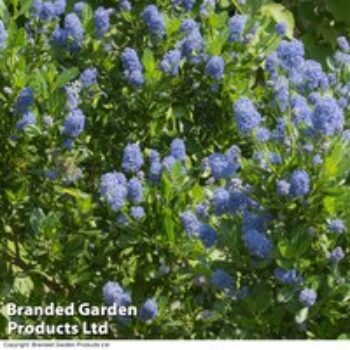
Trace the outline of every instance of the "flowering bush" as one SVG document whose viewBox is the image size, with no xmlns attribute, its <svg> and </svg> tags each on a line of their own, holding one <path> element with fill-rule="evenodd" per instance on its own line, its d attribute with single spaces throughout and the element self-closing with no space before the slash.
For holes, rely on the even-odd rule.
<svg viewBox="0 0 350 350">
<path fill-rule="evenodd" d="M 27 305 L 83 303 L 138 307 L 138 316 L 109 318 L 110 332 L 107 338 L 350 338 L 348 322 L 350 291 L 349 256 L 349 151 L 350 45 L 345 37 L 338 38 L 338 48 L 324 66 L 307 57 L 303 43 L 293 37 L 293 16 L 280 5 L 264 1 L 179 1 L 143 3 L 120 0 L 117 4 L 58 0 L 0 2 L 0 83 L 1 113 L 0 204 L 2 231 L 0 250 L 2 260 L 0 301 Z M 6 334 L 7 314 L 0 311 L 0 334 L 4 337 L 22 337 Z M 47 317 L 46 321 L 55 324 L 72 321 L 67 317 Z M 19 323 L 32 324 L 34 319 L 21 315 Z M 81 315 L 75 322 L 85 322 Z"/>
</svg>

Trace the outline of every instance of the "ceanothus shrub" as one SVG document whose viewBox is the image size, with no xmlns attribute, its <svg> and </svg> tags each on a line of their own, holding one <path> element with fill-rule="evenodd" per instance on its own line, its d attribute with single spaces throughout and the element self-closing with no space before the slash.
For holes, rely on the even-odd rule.
<svg viewBox="0 0 350 350">
<path fill-rule="evenodd" d="M 139 307 L 139 316 L 110 318 L 110 338 L 197 338 L 348 338 L 349 264 L 348 234 L 349 222 L 349 43 L 345 37 L 338 38 L 338 51 L 323 64 L 307 58 L 303 44 L 293 37 L 293 23 L 283 10 L 276 19 L 276 4 L 247 1 L 176 0 L 151 2 L 35 0 L 2 2 L 0 26 L 0 205 L 2 234 L 0 252 L 2 264 L 0 301 L 27 305 L 83 303 Z M 0 335 L 5 337 L 6 316 L 0 312 Z M 61 323 L 72 320 L 56 317 L 42 317 L 45 322 Z M 20 316 L 19 321 L 26 326 L 34 320 Z M 80 324 L 86 320 L 78 317 L 74 320 Z"/>
</svg>

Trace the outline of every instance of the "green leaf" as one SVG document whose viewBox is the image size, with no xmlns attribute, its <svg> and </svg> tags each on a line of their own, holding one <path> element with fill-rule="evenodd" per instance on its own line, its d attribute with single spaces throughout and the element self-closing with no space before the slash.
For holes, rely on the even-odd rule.
<svg viewBox="0 0 350 350">
<path fill-rule="evenodd" d="M 350 15 L 349 17 L 350 9 L 350 4 L 349 0 L 326 0 L 326 5 L 329 10 L 334 16 L 337 21 L 347 23 L 345 24 L 350 24 Z"/>
<path fill-rule="evenodd" d="M 56 88 L 60 88 L 64 86 L 67 83 L 72 80 L 80 74 L 79 68 L 75 67 L 73 67 L 68 69 L 67 69 L 60 74 L 57 79 L 56 84 Z"/>
<path fill-rule="evenodd" d="M 301 324 L 301 323 L 305 322 L 308 316 L 308 311 L 310 310 L 306 307 L 305 307 L 300 310 L 299 310 L 295 316 L 295 321 L 297 324 Z"/>
<path fill-rule="evenodd" d="M 17 277 L 14 281 L 13 289 L 17 292 L 27 297 L 29 297 L 34 287 L 34 285 L 32 279 L 29 277 Z"/>
<path fill-rule="evenodd" d="M 2 18 L 6 19 L 8 17 L 9 13 L 6 5 L 4 0 L 0 0 L 0 18 Z"/>
<path fill-rule="evenodd" d="M 270 17 L 276 21 L 276 23 L 281 22 L 285 23 L 287 27 L 287 30 L 286 35 L 290 38 L 294 37 L 293 36 L 294 29 L 295 23 L 293 15 L 290 11 L 286 9 L 283 5 L 275 3 L 271 3 L 261 7 L 261 13 L 266 16 Z"/>
<path fill-rule="evenodd" d="M 151 50 L 147 48 L 147 50 L 146 48 L 143 54 L 142 61 L 142 62 L 146 72 L 151 73 L 153 73 L 156 68 L 156 64 L 155 61 L 154 56 Z"/>
<path fill-rule="evenodd" d="M 26 13 L 30 8 L 33 2 L 33 0 L 21 0 L 21 5 L 19 13 L 18 12 L 17 17 Z"/>
</svg>

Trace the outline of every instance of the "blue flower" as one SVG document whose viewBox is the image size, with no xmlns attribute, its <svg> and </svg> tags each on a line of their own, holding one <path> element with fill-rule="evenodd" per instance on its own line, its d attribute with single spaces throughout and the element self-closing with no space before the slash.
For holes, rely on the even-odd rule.
<svg viewBox="0 0 350 350">
<path fill-rule="evenodd" d="M 160 69 L 164 72 L 170 75 L 174 76 L 178 74 L 179 72 L 181 58 L 181 54 L 179 50 L 178 49 L 174 49 L 167 52 L 164 56 L 160 64 Z"/>
<path fill-rule="evenodd" d="M 312 159 L 312 163 L 316 165 L 318 165 L 322 164 L 323 160 L 321 155 L 320 154 L 316 154 Z"/>
<path fill-rule="evenodd" d="M 135 50 L 131 48 L 125 48 L 121 56 L 122 63 L 124 71 L 124 74 L 127 80 L 132 86 L 137 87 L 141 86 L 144 82 L 143 76 L 142 72 L 143 68 L 140 62 L 137 54 Z"/>
<path fill-rule="evenodd" d="M 53 43 L 62 47 L 64 47 L 66 43 L 67 37 L 67 32 L 63 29 L 61 28 L 57 25 L 54 30 L 52 34 L 52 39 Z"/>
<path fill-rule="evenodd" d="M 65 148 L 69 150 L 71 150 L 73 148 L 74 144 L 74 140 L 69 138 L 69 139 L 64 140 L 64 142 L 63 143 Z"/>
<path fill-rule="evenodd" d="M 110 25 L 110 16 L 109 18 L 111 11 L 108 9 L 103 8 L 105 7 L 98 7 L 95 12 L 94 15 L 94 22 L 96 34 L 98 37 L 102 37 L 104 34 L 108 32 Z"/>
<path fill-rule="evenodd" d="M 292 107 L 293 119 L 294 123 L 298 124 L 303 123 L 308 126 L 311 126 L 312 122 L 311 121 L 311 115 L 312 113 L 310 108 L 307 102 L 306 98 L 298 94 L 296 94 L 291 97 L 290 101 L 291 109 Z"/>
<path fill-rule="evenodd" d="M 242 97 L 235 103 L 233 108 L 238 128 L 241 133 L 247 133 L 253 130 L 260 124 L 261 120 L 261 116 L 259 112 L 255 108 L 251 100 L 246 97 Z"/>
<path fill-rule="evenodd" d="M 122 168 L 127 172 L 131 173 L 135 173 L 140 170 L 144 163 L 143 157 L 140 149 L 139 145 L 135 143 L 136 144 L 128 144 L 124 149 L 122 165 Z"/>
<path fill-rule="evenodd" d="M 259 258 L 266 259 L 270 257 L 272 250 L 272 244 L 269 238 L 264 234 L 254 229 L 250 229 L 243 233 L 243 240 L 249 252 L 253 255 Z"/>
<path fill-rule="evenodd" d="M 337 38 L 337 43 L 339 47 L 343 52 L 348 53 L 350 52 L 350 46 L 348 40 L 344 37 L 342 36 Z"/>
<path fill-rule="evenodd" d="M 214 208 L 215 214 L 220 215 L 225 214 L 228 210 L 229 209 L 230 193 L 224 188 L 217 188 L 214 193 L 212 201 L 213 201 Z"/>
<path fill-rule="evenodd" d="M 27 127 L 35 124 L 36 123 L 36 119 L 34 115 L 29 111 L 28 111 L 23 114 L 23 116 L 17 121 L 16 126 L 16 128 L 19 130 L 23 130 Z"/>
<path fill-rule="evenodd" d="M 344 117 L 343 112 L 339 106 L 334 98 L 330 97 L 323 97 L 318 100 L 316 105 L 312 114 L 312 121 L 314 129 L 321 133 L 325 135 L 330 136 L 342 130 L 344 125 Z"/>
<path fill-rule="evenodd" d="M 148 323 L 155 319 L 157 317 L 158 313 L 158 306 L 155 300 L 153 299 L 149 299 L 145 301 L 140 310 L 140 318 L 143 322 L 147 322 Z"/>
<path fill-rule="evenodd" d="M 166 170 L 170 171 L 175 164 L 176 164 L 177 160 L 176 158 L 171 155 L 164 157 L 163 161 L 162 162 L 162 167 Z"/>
<path fill-rule="evenodd" d="M 197 216 L 204 219 L 208 217 L 208 211 L 209 207 L 208 204 L 204 203 L 201 203 L 197 205 L 195 209 L 196 213 Z"/>
<path fill-rule="evenodd" d="M 200 15 L 203 17 L 207 17 L 210 12 L 214 10 L 215 6 L 215 1 L 217 0 L 203 0 L 202 4 L 200 6 Z"/>
<path fill-rule="evenodd" d="M 341 261 L 345 256 L 344 252 L 342 248 L 338 246 L 334 249 L 332 251 L 330 255 L 330 258 L 333 263 L 337 263 Z"/>
<path fill-rule="evenodd" d="M 212 175 L 215 179 L 228 178 L 232 176 L 235 172 L 237 168 L 237 164 L 228 158 L 227 155 L 216 153 L 213 154 L 209 156 L 209 164 Z"/>
<path fill-rule="evenodd" d="M 180 5 L 184 6 L 185 10 L 187 11 L 191 11 L 195 3 L 195 0 L 172 0 L 172 4 L 175 6 L 179 6 Z"/>
<path fill-rule="evenodd" d="M 278 75 L 277 72 L 279 64 L 279 60 L 276 52 L 274 52 L 267 56 L 265 63 L 265 67 L 266 71 L 270 74 L 271 78 L 273 79 L 277 78 Z"/>
<path fill-rule="evenodd" d="M 158 8 L 154 5 L 149 5 L 147 6 L 146 6 L 142 13 L 142 17 L 144 21 L 145 21 L 150 32 L 150 33 L 156 37 L 161 38 L 165 33 L 165 28 L 164 19 L 163 15 L 159 12 Z"/>
<path fill-rule="evenodd" d="M 193 31 L 199 31 L 199 25 L 197 22 L 190 18 L 187 18 L 182 22 L 180 27 L 180 31 L 185 33 L 188 34 L 192 32 Z"/>
<path fill-rule="evenodd" d="M 57 17 L 61 15 L 65 12 L 66 6 L 66 0 L 55 0 L 54 3 L 54 8 L 55 14 Z"/>
<path fill-rule="evenodd" d="M 45 1 L 43 2 L 40 0 L 35 0 L 33 3 L 33 7 L 39 19 L 44 20 L 48 20 L 52 19 L 56 17 L 55 8 L 53 2 L 49 1 Z"/>
<path fill-rule="evenodd" d="M 67 101 L 67 105 L 70 110 L 72 110 L 77 109 L 80 103 L 80 96 L 81 88 L 80 84 L 73 84 L 69 85 L 66 85 L 64 89 L 65 89 L 65 92 Z"/>
<path fill-rule="evenodd" d="M 293 269 L 289 270 L 286 270 L 281 268 L 277 268 L 274 272 L 275 277 L 282 283 L 284 284 L 293 285 L 298 285 L 302 283 L 303 281 L 302 277 L 300 275 L 297 270 Z"/>
<path fill-rule="evenodd" d="M 205 247 L 208 248 L 212 247 L 217 241 L 218 239 L 217 233 L 216 232 L 210 225 L 201 223 L 199 227 L 199 237 Z"/>
<path fill-rule="evenodd" d="M 66 34 L 73 42 L 73 46 L 76 47 L 81 45 L 84 38 L 84 30 L 80 20 L 78 16 L 74 13 L 71 13 L 66 15 L 64 22 L 64 27 Z"/>
<path fill-rule="evenodd" d="M 128 183 L 128 196 L 131 201 L 135 204 L 136 204 L 140 203 L 143 199 L 143 187 L 141 182 L 136 178 L 132 178 Z"/>
<path fill-rule="evenodd" d="M 238 189 L 231 189 L 229 193 L 230 195 L 228 206 L 229 211 L 234 214 L 245 209 L 249 203 L 249 199 L 246 194 L 242 190 Z"/>
<path fill-rule="evenodd" d="M 205 70 L 206 74 L 210 77 L 215 80 L 219 80 L 223 78 L 225 64 L 223 59 L 219 56 L 214 56 L 209 59 L 209 60 L 206 65 Z"/>
<path fill-rule="evenodd" d="M 84 9 L 86 5 L 87 4 L 83 1 L 79 1 L 75 3 L 73 8 L 75 13 L 80 17 L 82 17 Z"/>
<path fill-rule="evenodd" d="M 143 207 L 141 206 L 132 206 L 130 209 L 130 214 L 134 219 L 138 221 L 142 219 L 145 215 L 145 212 Z"/>
<path fill-rule="evenodd" d="M 90 85 L 98 83 L 97 82 L 97 69 L 95 68 L 87 68 L 81 73 L 80 77 L 80 81 L 81 81 L 83 86 L 85 87 L 89 87 Z"/>
<path fill-rule="evenodd" d="M 269 129 L 262 127 L 261 127 L 257 129 L 255 134 L 257 141 L 262 143 L 266 142 L 270 139 L 271 135 L 271 133 Z"/>
<path fill-rule="evenodd" d="M 286 23 L 282 22 L 280 22 L 275 25 L 275 30 L 278 35 L 282 37 L 285 36 L 285 35 L 287 31 L 287 27 Z"/>
<path fill-rule="evenodd" d="M 216 269 L 212 274 L 211 278 L 211 282 L 217 289 L 226 290 L 232 290 L 234 287 L 234 279 L 222 269 Z"/>
<path fill-rule="evenodd" d="M 150 163 L 149 174 L 148 176 L 150 180 L 151 181 L 156 183 L 160 181 L 161 176 L 163 168 L 163 165 L 158 161 L 154 161 Z"/>
<path fill-rule="evenodd" d="M 307 172 L 302 170 L 294 170 L 291 176 L 290 185 L 290 191 L 291 195 L 296 196 L 303 196 L 309 193 L 310 189 L 310 180 L 309 176 Z"/>
<path fill-rule="evenodd" d="M 104 302 L 109 306 L 115 305 L 119 306 L 117 307 L 130 305 L 131 301 L 131 299 L 130 294 L 126 293 L 123 289 L 118 283 L 109 281 L 103 287 L 103 296 Z"/>
<path fill-rule="evenodd" d="M 236 15 L 232 17 L 231 17 L 229 21 L 229 33 L 230 31 L 229 40 L 232 42 L 242 42 L 243 40 L 243 36 L 245 27 L 247 20 L 247 16 L 243 15 Z"/>
<path fill-rule="evenodd" d="M 57 171 L 53 169 L 49 170 L 46 170 L 44 173 L 45 178 L 50 179 L 48 180 L 53 180 L 57 179 L 58 175 Z"/>
<path fill-rule="evenodd" d="M 276 186 L 276 190 L 277 194 L 282 195 L 280 196 L 285 196 L 289 195 L 291 186 L 289 182 L 285 180 L 278 180 Z"/>
<path fill-rule="evenodd" d="M 131 86 L 136 87 L 136 88 L 142 86 L 144 83 L 144 79 L 142 71 L 135 71 L 137 70 L 130 72 L 130 74 L 126 75 L 126 78 L 128 82 Z"/>
<path fill-rule="evenodd" d="M 71 137 L 75 137 L 79 136 L 84 129 L 85 123 L 85 116 L 81 110 L 79 109 L 75 109 L 70 111 L 65 119 L 63 127 L 63 133 Z"/>
<path fill-rule="evenodd" d="M 268 155 L 268 158 L 271 164 L 281 164 L 282 162 L 282 156 L 281 158 L 280 154 L 274 152 L 270 152 Z"/>
<path fill-rule="evenodd" d="M 345 53 L 341 51 L 337 51 L 334 56 L 334 58 L 337 64 L 342 65 L 346 65 L 350 63 L 350 54 Z"/>
<path fill-rule="evenodd" d="M 308 288 L 306 288 L 302 290 L 299 295 L 299 299 L 302 304 L 307 307 L 311 307 L 315 302 L 317 297 L 317 293 L 313 290 Z"/>
<path fill-rule="evenodd" d="M 117 172 L 113 172 L 107 173 L 103 175 L 102 175 L 101 179 L 100 190 L 102 195 L 108 197 L 108 196 L 111 191 L 115 186 L 120 185 L 125 187 L 127 184 L 126 178 L 124 174 Z"/>
<path fill-rule="evenodd" d="M 3 21 L 0 20 L 0 49 L 3 49 L 5 47 L 8 34 L 3 22 Z"/>
<path fill-rule="evenodd" d="M 180 213 L 180 218 L 184 227 L 185 231 L 188 235 L 192 235 L 196 236 L 198 235 L 200 223 L 196 215 L 189 211 L 186 211 L 181 214 Z"/>
<path fill-rule="evenodd" d="M 329 231 L 332 231 L 330 232 L 341 234 L 345 232 L 346 228 L 343 221 L 340 219 L 333 219 L 329 221 L 328 226 Z"/>
<path fill-rule="evenodd" d="M 151 163 L 155 162 L 159 162 L 160 160 L 160 155 L 158 151 L 151 149 L 149 153 L 149 158 Z"/>
<path fill-rule="evenodd" d="M 129 11 L 132 9 L 132 5 L 131 5 L 130 1 L 126 0 L 120 0 L 119 3 L 119 9 L 122 11 L 128 12 Z"/>
<path fill-rule="evenodd" d="M 288 80 L 284 77 L 280 77 L 279 79 L 275 81 L 274 91 L 275 93 L 275 98 L 279 107 L 282 112 L 285 112 L 289 105 L 289 85 Z"/>
<path fill-rule="evenodd" d="M 203 40 L 199 30 L 193 30 L 188 33 L 186 37 L 178 43 L 178 45 L 183 56 L 187 57 L 189 59 L 193 59 L 193 57 L 201 51 L 203 47 Z"/>
<path fill-rule="evenodd" d="M 185 145 L 183 140 L 178 138 L 176 138 L 171 142 L 170 149 L 170 154 L 176 159 L 181 161 L 185 160 L 186 156 L 186 150 Z"/>
<path fill-rule="evenodd" d="M 111 207 L 113 211 L 119 211 L 124 204 L 126 200 L 128 194 L 126 180 L 125 176 L 122 173 L 113 172 L 102 175 L 100 185 L 100 191 L 102 195 L 106 200 Z"/>
<path fill-rule="evenodd" d="M 317 62 L 313 60 L 308 60 L 304 62 L 303 70 L 302 72 L 303 82 L 300 84 L 302 88 L 306 89 L 307 91 L 311 91 L 318 88 L 323 88 L 327 87 L 328 83 L 328 79 L 326 75 L 323 71 L 322 66 Z"/>
<path fill-rule="evenodd" d="M 282 67 L 288 71 L 295 69 L 300 69 L 304 62 L 304 54 L 305 54 L 303 45 L 300 41 L 296 40 L 290 41 L 285 41 L 283 40 L 278 47 L 276 51 L 279 62 Z"/>
<path fill-rule="evenodd" d="M 33 103 L 34 99 L 33 90 L 29 87 L 25 87 L 20 93 L 16 101 L 15 108 L 16 112 L 23 113 L 27 111 L 29 106 Z"/>
</svg>

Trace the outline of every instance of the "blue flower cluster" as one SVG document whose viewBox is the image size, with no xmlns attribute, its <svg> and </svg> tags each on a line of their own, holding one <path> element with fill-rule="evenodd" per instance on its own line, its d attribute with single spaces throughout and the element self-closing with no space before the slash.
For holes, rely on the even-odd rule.
<svg viewBox="0 0 350 350">
<path fill-rule="evenodd" d="M 189 211 L 184 211 L 180 216 L 183 225 L 186 233 L 190 236 L 196 237 L 200 239 L 204 246 L 204 247 L 209 248 L 215 245 L 218 239 L 217 234 L 213 227 L 208 224 L 204 223 L 199 220 L 195 214 Z"/>
<path fill-rule="evenodd" d="M 127 144 L 124 149 L 122 161 L 122 168 L 124 172 L 133 176 L 130 180 L 127 180 L 125 174 L 118 172 L 110 172 L 105 174 L 101 177 L 100 188 L 100 192 L 113 211 L 118 212 L 130 203 L 129 213 L 132 218 L 138 221 L 142 219 L 145 215 L 145 209 L 140 205 L 144 199 L 144 175 L 142 171 L 145 162 L 140 148 L 138 144 Z M 183 140 L 177 138 L 172 140 L 170 147 L 170 154 L 163 159 L 162 161 L 158 152 L 152 149 L 149 154 L 149 169 L 148 178 L 150 185 L 158 183 L 161 177 L 163 171 L 171 170 L 173 165 L 180 163 L 184 170 L 184 163 L 186 156 L 186 150 Z M 212 230 L 204 224 L 198 232 L 202 237 L 206 244 L 210 244 L 214 239 Z M 123 219 L 124 224 L 128 221 Z"/>
<path fill-rule="evenodd" d="M 164 16 L 159 12 L 158 8 L 154 5 L 150 5 L 146 6 L 142 13 L 142 17 L 143 19 L 146 23 L 149 30 L 151 34 L 157 38 L 161 38 L 165 33 L 165 29 Z"/>
<path fill-rule="evenodd" d="M 149 323 L 151 322 L 157 317 L 158 313 L 158 306 L 155 300 L 153 299 L 147 299 L 142 306 L 140 310 L 140 319 L 144 322 Z"/>
<path fill-rule="evenodd" d="M 257 257 L 262 259 L 266 259 L 270 258 L 273 246 L 271 240 L 264 234 L 254 229 L 250 229 L 243 233 L 243 240 L 245 244 L 246 247 L 251 254 Z"/>
<path fill-rule="evenodd" d="M 299 285 L 303 282 L 303 278 L 301 277 L 299 273 L 296 269 L 286 270 L 281 268 L 277 268 L 274 272 L 275 277 L 282 283 L 284 284 L 291 285 Z"/>
<path fill-rule="evenodd" d="M 75 13 L 70 13 L 65 16 L 64 21 L 64 25 L 62 29 L 59 25 L 57 25 L 52 35 L 52 39 L 54 43 L 58 45 L 66 48 L 72 51 L 78 50 L 81 46 L 84 38 L 84 29 L 82 24 L 77 14 Z"/>
<path fill-rule="evenodd" d="M 98 37 L 102 37 L 103 35 L 107 33 L 110 27 L 110 17 L 111 11 L 110 9 L 106 9 L 103 7 L 98 7 L 95 12 L 94 15 L 94 21 L 96 34 Z"/>
<path fill-rule="evenodd" d="M 195 0 L 173 0 L 171 1 L 173 6 L 183 6 L 183 7 L 187 12 L 192 10 L 193 7 L 195 3 Z"/>
<path fill-rule="evenodd" d="M 127 306 L 131 304 L 131 298 L 130 294 L 124 291 L 124 290 L 118 283 L 109 281 L 103 287 L 103 298 L 105 303 L 109 306 L 116 305 L 119 307 L 123 306 Z"/>
<path fill-rule="evenodd" d="M 130 293 L 126 292 L 117 282 L 108 281 L 110 282 L 106 282 L 102 289 L 103 297 L 105 304 L 109 306 L 115 305 L 118 307 L 126 307 L 130 306 L 132 301 Z M 150 323 L 157 317 L 158 313 L 158 305 L 154 299 L 147 299 L 141 307 L 140 312 L 140 320 L 146 323 Z M 118 316 L 118 317 L 126 318 L 126 316 Z"/>
<path fill-rule="evenodd" d="M 345 254 L 342 248 L 338 246 L 339 247 L 334 248 L 330 254 L 330 258 L 333 263 L 337 263 L 341 261 L 345 256 Z"/>
<path fill-rule="evenodd" d="M 225 64 L 223 59 L 219 56 L 212 56 L 208 61 L 205 68 L 205 71 L 208 76 L 215 80 L 219 80 L 222 79 L 224 72 L 224 68 Z"/>
<path fill-rule="evenodd" d="M 317 294 L 313 289 L 305 288 L 300 292 L 299 297 L 300 302 L 305 306 L 309 308 L 310 307 L 315 303 L 317 298 Z"/>
<path fill-rule="evenodd" d="M 237 124 L 238 130 L 244 134 L 249 132 L 253 130 L 258 127 L 261 121 L 261 116 L 259 112 L 258 112 L 250 99 L 246 97 L 241 97 L 234 105 L 233 109 Z"/>
<path fill-rule="evenodd" d="M 144 163 L 143 157 L 140 148 L 138 144 L 128 144 L 124 149 L 122 165 L 123 170 L 127 172 L 128 173 L 135 173 L 140 170 Z"/>
<path fill-rule="evenodd" d="M 160 64 L 160 69 L 164 72 L 169 75 L 175 76 L 179 73 L 181 58 L 181 53 L 178 49 L 174 49 L 167 52 L 164 56 Z"/>
<path fill-rule="evenodd" d="M 211 278 L 211 283 L 217 288 L 222 290 L 226 290 L 231 291 L 234 287 L 234 279 L 222 269 L 217 269 L 212 273 Z"/>
<path fill-rule="evenodd" d="M 217 180 L 222 179 L 226 179 L 233 176 L 239 167 L 239 161 L 240 151 L 237 146 L 232 146 L 225 154 L 215 153 L 209 156 L 208 161 L 212 176 Z"/>
<path fill-rule="evenodd" d="M 243 42 L 244 37 L 244 33 L 247 20 L 247 16 L 245 15 L 236 15 L 232 17 L 231 16 L 229 23 L 229 31 L 230 35 L 229 36 L 229 40 L 232 42 Z"/>
<path fill-rule="evenodd" d="M 180 28 L 180 32 L 184 33 L 184 37 L 177 43 L 177 47 L 178 47 L 181 53 L 182 57 L 186 58 L 189 62 L 194 63 L 201 61 L 202 50 L 204 47 L 203 39 L 199 29 L 199 24 L 191 19 L 187 19 L 182 22 Z"/>
<path fill-rule="evenodd" d="M 97 69 L 92 67 L 93 68 L 88 68 L 83 71 L 80 76 L 80 80 L 83 86 L 84 87 L 88 87 L 92 85 L 97 83 Z"/>
<path fill-rule="evenodd" d="M 64 13 L 66 6 L 66 0 L 48 0 L 44 1 L 40 0 L 35 0 L 32 6 L 35 12 L 35 14 L 39 19 L 44 20 L 51 20 L 58 17 Z"/>
<path fill-rule="evenodd" d="M 144 84 L 143 72 L 143 68 L 140 62 L 137 54 L 135 50 L 131 48 L 125 48 L 123 52 L 121 57 L 124 73 L 124 75 L 129 84 L 134 87 L 139 87 Z"/>
<path fill-rule="evenodd" d="M 20 119 L 17 121 L 16 126 L 17 130 L 23 130 L 27 127 L 35 124 L 36 123 L 36 119 L 35 115 L 31 112 L 29 108 L 33 104 L 34 100 L 34 96 L 33 91 L 30 87 L 26 87 L 21 90 L 21 91 L 19 95 L 16 100 L 15 105 L 14 111 L 17 113 L 22 115 Z"/>
</svg>

